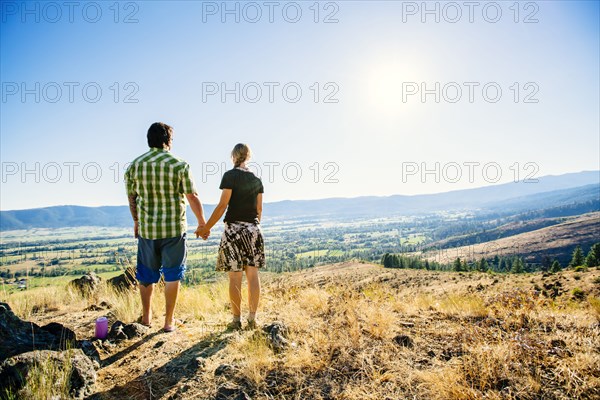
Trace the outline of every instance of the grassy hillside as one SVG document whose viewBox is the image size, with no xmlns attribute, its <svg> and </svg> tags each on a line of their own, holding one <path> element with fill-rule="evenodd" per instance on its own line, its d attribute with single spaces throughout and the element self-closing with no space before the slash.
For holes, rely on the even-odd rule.
<svg viewBox="0 0 600 400">
<path fill-rule="evenodd" d="M 493 240 L 535 230 L 565 222 L 568 218 L 562 217 L 558 218 L 542 218 L 526 221 L 515 221 L 507 223 L 495 228 L 486 230 L 479 232 L 474 232 L 462 235 L 457 235 L 430 243 L 426 248 L 441 249 L 456 247 L 463 245 L 470 245 Z"/>
<path fill-rule="evenodd" d="M 423 256 L 428 259 L 437 261 L 441 263 L 450 263 L 458 257 L 468 260 L 478 260 L 483 257 L 489 260 L 496 255 L 501 256 L 524 255 L 527 262 L 541 263 L 543 255 L 559 259 L 564 265 L 569 261 L 574 248 L 579 245 L 587 249 L 600 238 L 600 212 L 593 212 L 574 217 L 566 217 L 560 224 L 555 220 L 535 220 L 528 223 L 504 226 L 483 235 L 483 239 L 505 234 L 509 236 L 473 244 L 445 249 L 449 245 L 462 241 L 473 242 L 478 234 L 465 235 L 438 242 L 437 249 L 424 252 Z M 528 228 L 535 228 L 546 223 L 554 224 L 543 228 L 530 230 Z M 526 230 L 526 232 L 513 234 L 520 229 Z"/>
<path fill-rule="evenodd" d="M 229 317 L 226 283 L 221 280 L 211 284 L 183 288 L 177 314 L 183 321 L 176 333 L 166 334 L 159 332 L 161 314 L 157 311 L 151 333 L 142 338 L 99 348 L 102 360 L 94 399 L 126 398 L 131 399 L 212 399 L 228 391 L 237 395 L 243 391 L 253 399 L 531 399 L 590 399 L 600 397 L 600 269 L 577 273 L 567 271 L 557 274 L 495 275 L 384 269 L 376 265 L 349 262 L 285 274 L 264 274 L 260 323 L 282 321 L 289 329 L 289 346 L 276 353 L 260 331 L 226 332 L 223 328 Z M 83 299 L 64 289 L 41 288 L 0 297 L 23 317 L 41 323 L 60 322 L 75 330 L 80 339 L 93 335 L 93 319 L 108 313 L 111 320 L 134 321 L 138 316 L 139 300 L 136 292 L 118 295 L 104 289 L 96 299 Z M 84 311 L 90 304 L 98 304 L 104 300 L 113 305 L 110 310 Z M 164 310 L 160 294 L 156 299 L 156 310 Z"/>
</svg>

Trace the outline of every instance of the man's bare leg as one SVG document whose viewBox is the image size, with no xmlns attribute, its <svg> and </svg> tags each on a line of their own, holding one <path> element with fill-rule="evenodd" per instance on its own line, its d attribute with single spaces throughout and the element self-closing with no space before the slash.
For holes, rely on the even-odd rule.
<svg viewBox="0 0 600 400">
<path fill-rule="evenodd" d="M 180 280 L 172 282 L 165 282 L 165 290 L 164 288 L 165 296 L 165 306 L 166 310 L 165 315 L 165 321 L 164 328 L 169 329 L 173 328 L 174 322 L 174 313 L 179 290 L 180 284 Z"/>
<path fill-rule="evenodd" d="M 154 286 L 154 284 L 150 284 L 146 285 L 139 284 L 140 293 L 141 297 L 142 305 L 142 318 L 141 322 L 145 325 L 150 325 L 152 319 L 151 306 L 151 302 Z"/>
</svg>

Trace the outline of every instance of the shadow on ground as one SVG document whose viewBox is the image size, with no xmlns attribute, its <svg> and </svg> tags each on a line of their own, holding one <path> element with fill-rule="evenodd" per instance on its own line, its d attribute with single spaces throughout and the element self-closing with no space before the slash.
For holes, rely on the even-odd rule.
<svg viewBox="0 0 600 400">
<path fill-rule="evenodd" d="M 116 386 L 107 391 L 94 394 L 86 398 L 90 400 L 121 399 L 148 399 L 161 398 L 175 386 L 182 381 L 192 378 L 203 366 L 204 360 L 212 356 L 225 348 L 231 335 L 226 335 L 227 331 L 222 331 L 209 334 L 196 344 L 180 353 L 163 365 L 149 370 L 122 385 Z M 110 365 L 133 351 L 158 333 L 146 337 L 127 348 L 106 359 L 101 365 L 105 366 Z"/>
</svg>

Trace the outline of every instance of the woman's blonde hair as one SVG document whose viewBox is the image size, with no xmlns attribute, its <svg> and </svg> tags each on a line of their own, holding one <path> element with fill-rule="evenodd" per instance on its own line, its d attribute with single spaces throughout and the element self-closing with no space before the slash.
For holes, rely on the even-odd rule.
<svg viewBox="0 0 600 400">
<path fill-rule="evenodd" d="M 234 147 L 231 153 L 231 155 L 235 167 L 239 167 L 242 163 L 250 159 L 251 155 L 251 151 L 250 147 L 246 144 L 242 143 L 237 143 Z"/>
</svg>

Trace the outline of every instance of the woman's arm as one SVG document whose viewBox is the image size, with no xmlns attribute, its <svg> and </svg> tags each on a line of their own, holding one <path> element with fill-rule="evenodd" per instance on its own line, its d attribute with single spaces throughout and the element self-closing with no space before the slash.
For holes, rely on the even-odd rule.
<svg viewBox="0 0 600 400">
<path fill-rule="evenodd" d="M 219 203 L 214 210 L 210 218 L 206 223 L 205 228 L 209 230 L 218 222 L 225 212 L 229 203 L 232 193 L 232 189 L 223 189 Z"/>
<path fill-rule="evenodd" d="M 259 222 L 261 221 L 262 213 L 262 205 L 263 201 L 262 197 L 263 197 L 262 193 L 259 193 L 257 196 L 257 212 L 258 216 L 257 217 Z"/>
</svg>

